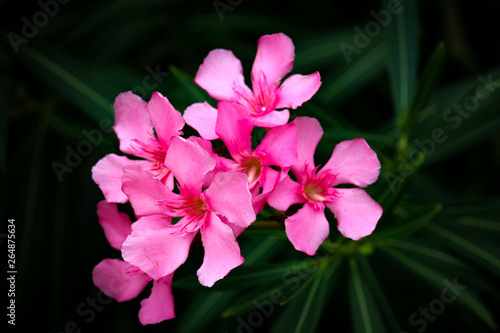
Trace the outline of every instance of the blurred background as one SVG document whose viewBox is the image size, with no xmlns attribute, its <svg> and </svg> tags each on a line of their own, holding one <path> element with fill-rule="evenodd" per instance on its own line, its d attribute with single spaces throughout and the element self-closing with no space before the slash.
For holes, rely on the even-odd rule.
<svg viewBox="0 0 500 333">
<path fill-rule="evenodd" d="M 15 276 L 16 327 L 44 332 L 269 332 L 403 332 L 494 332 L 500 317 L 499 286 L 500 266 L 500 195 L 500 90 L 500 43 L 498 32 L 499 1 L 456 1 L 321 2 L 241 0 L 191 1 L 145 0 L 95 1 L 0 1 L 0 99 L 1 247 L 7 251 L 7 219 L 15 219 Z M 317 153 L 318 164 L 327 160 L 337 142 L 362 136 L 377 151 L 383 167 L 379 181 L 367 190 L 384 208 L 384 215 L 372 237 L 356 244 L 344 241 L 340 246 L 343 260 L 321 275 L 309 272 L 299 279 L 300 289 L 291 300 L 268 316 L 253 303 L 262 304 L 271 290 L 282 290 L 283 278 L 296 263 L 310 262 L 306 255 L 295 252 L 280 230 L 250 232 L 239 240 L 247 264 L 225 283 L 204 289 L 190 278 L 201 264 L 202 249 L 198 246 L 173 280 L 177 319 L 142 327 L 137 317 L 141 299 L 149 296 L 149 286 L 137 299 L 120 304 L 103 297 L 91 281 L 91 269 L 104 258 L 119 258 L 120 254 L 109 246 L 97 221 L 96 204 L 104 198 L 91 177 L 91 167 L 108 153 L 119 153 L 117 137 L 111 130 L 114 98 L 121 92 L 131 90 L 148 101 L 153 91 L 162 92 L 180 112 L 193 103 L 210 99 L 192 80 L 208 51 L 217 48 L 230 49 L 241 60 L 248 80 L 260 35 L 282 32 L 291 37 L 297 50 L 293 73 L 308 74 L 319 70 L 323 84 L 312 100 L 292 112 L 292 117 L 306 115 L 318 118 L 326 132 Z M 432 137 L 435 128 L 441 128 L 447 139 L 431 141 L 424 164 L 414 165 L 411 147 Z M 468 287 L 452 303 L 439 303 L 446 281 Z M 410 112 L 404 108 L 403 87 L 416 94 Z M 383 17 L 380 11 L 407 6 L 415 9 Z M 483 99 L 472 101 L 477 86 L 482 84 Z M 464 112 L 454 108 L 454 104 L 473 103 Z M 332 222 L 331 242 L 341 239 Z M 419 311 L 430 306 L 429 317 Z M 8 258 L 2 255 L 2 268 Z"/>
</svg>

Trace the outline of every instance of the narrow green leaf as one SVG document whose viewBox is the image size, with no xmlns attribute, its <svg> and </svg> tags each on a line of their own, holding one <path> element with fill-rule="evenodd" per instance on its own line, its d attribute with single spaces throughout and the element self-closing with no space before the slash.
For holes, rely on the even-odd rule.
<svg viewBox="0 0 500 333">
<path fill-rule="evenodd" d="M 212 292 L 206 293 L 200 295 L 193 300 L 183 314 L 177 319 L 178 321 L 174 332 L 178 333 L 191 332 L 204 332 L 206 327 L 210 324 L 210 322 L 220 317 L 220 313 L 235 296 L 235 292 Z"/>
<path fill-rule="evenodd" d="M 427 282 L 439 291 L 446 287 L 445 283 L 446 281 L 442 274 L 437 273 L 437 268 L 432 269 L 395 250 L 390 247 L 382 247 L 381 250 L 390 256 L 404 267 L 418 276 L 423 280 Z M 489 326 L 494 329 L 497 327 L 489 309 L 470 291 L 468 289 L 467 291 L 463 291 L 457 299 L 457 301 L 482 320 Z"/>
<path fill-rule="evenodd" d="M 324 262 L 320 266 L 307 288 L 291 301 L 286 304 L 279 318 L 275 321 L 271 331 L 272 333 L 287 332 L 299 333 L 300 332 L 316 332 L 321 316 L 325 311 L 326 303 L 331 292 L 337 280 L 334 275 L 341 261 L 337 260 L 332 263 Z"/>
<path fill-rule="evenodd" d="M 441 71 L 445 56 L 445 46 L 441 41 L 438 45 L 429 59 L 423 72 L 423 73 L 418 82 L 417 88 L 408 114 L 405 114 L 400 120 L 401 134 L 399 142 L 399 149 L 400 153 L 404 153 L 407 147 L 409 136 L 414 124 L 417 122 L 424 108 L 428 103 L 437 85 L 441 76 Z"/>
<path fill-rule="evenodd" d="M 291 264 L 288 269 L 283 270 L 281 274 L 281 278 L 277 283 L 264 285 L 261 288 L 253 289 L 238 298 L 223 314 L 224 317 L 233 316 L 248 312 L 255 309 L 255 304 L 261 301 L 275 298 L 273 295 L 279 294 L 280 304 L 286 303 L 303 291 L 305 290 L 312 281 L 318 269 L 317 261 L 313 260 L 307 260 L 305 261 Z"/>
<path fill-rule="evenodd" d="M 386 28 L 386 34 L 388 53 L 387 59 L 392 88 L 396 118 L 398 121 L 406 116 L 404 113 L 409 111 L 414 94 L 417 77 L 418 61 L 418 40 L 420 31 L 418 19 L 417 1 L 405 1 L 399 14 L 394 15 L 393 19 Z M 383 2 L 387 5 L 387 1 Z"/>
<path fill-rule="evenodd" d="M 200 87 L 194 83 L 194 78 L 172 65 L 169 68 L 169 70 L 180 84 L 192 95 L 193 104 L 195 102 L 203 102 L 211 100 L 208 94 Z"/>
<path fill-rule="evenodd" d="M 479 259 L 479 262 L 483 264 L 487 268 L 497 275 L 500 275 L 500 259 L 473 243 L 443 228 L 436 225 L 429 225 L 428 228 L 431 232 L 448 241 L 459 251 L 475 259 Z"/>
<path fill-rule="evenodd" d="M 318 94 L 318 99 L 325 103 L 329 103 L 333 102 L 337 103 L 347 96 L 363 86 L 383 70 L 384 63 L 387 52 L 386 43 L 380 42 L 370 49 L 363 50 L 364 54 L 355 61 L 335 72 L 332 75 L 325 78 L 323 82 L 332 82 L 323 86 Z"/>
<path fill-rule="evenodd" d="M 105 116 L 109 116 L 113 115 L 112 101 L 115 99 L 109 99 L 99 92 L 94 89 L 92 84 L 89 84 L 83 81 L 71 71 L 76 67 L 71 68 L 65 67 L 61 64 L 62 60 L 57 62 L 38 51 L 26 45 L 21 50 L 20 54 L 24 55 L 27 64 L 35 73 L 39 75 L 42 80 L 53 86 L 57 93 L 60 93 L 79 108 L 83 108 L 92 119 L 99 121 Z"/>
<path fill-rule="evenodd" d="M 440 261 L 444 263 L 452 265 L 461 268 L 466 269 L 470 267 L 461 260 L 444 252 L 425 246 L 406 241 L 399 240 L 395 240 L 390 243 L 391 246 L 397 248 L 409 251 L 423 255 Z"/>
<path fill-rule="evenodd" d="M 234 269 L 223 279 L 215 283 L 215 285 L 210 289 L 217 290 L 238 289 L 242 286 L 251 287 L 258 285 L 264 285 L 273 281 L 278 280 L 287 272 L 296 272 L 305 269 L 313 264 L 313 261 L 290 261 L 288 262 L 283 262 L 270 264 L 252 265 L 244 264 Z M 207 289 L 200 285 L 197 276 L 189 276 L 185 278 L 174 282 L 175 287 L 191 289 Z"/>
<path fill-rule="evenodd" d="M 486 230 L 494 232 L 500 232 L 500 223 L 495 221 L 492 221 L 481 219 L 469 217 L 465 217 L 457 220 L 456 223 L 472 227 Z"/>
<path fill-rule="evenodd" d="M 374 296 L 376 301 L 379 305 L 382 312 L 387 320 L 388 324 L 390 325 L 391 331 L 396 332 L 400 332 L 401 328 L 399 324 L 395 313 L 387 296 L 379 282 L 377 277 L 371 268 L 369 263 L 365 256 L 359 256 L 358 261 L 360 266 L 360 270 L 366 278 L 366 282 Z"/>
<path fill-rule="evenodd" d="M 405 217 L 397 220 L 390 226 L 385 229 L 370 236 L 380 240 L 393 239 L 399 239 L 407 237 L 426 226 L 431 221 L 433 217 L 437 215 L 443 206 L 437 203 L 430 203 L 417 207 L 411 207 L 404 211 Z"/>
<path fill-rule="evenodd" d="M 351 313 L 353 324 L 354 332 L 373 333 L 386 332 L 386 329 L 380 316 L 378 309 L 370 292 L 365 283 L 363 278 L 360 274 L 356 259 L 352 258 L 350 262 L 349 296 L 350 300 Z"/>
</svg>

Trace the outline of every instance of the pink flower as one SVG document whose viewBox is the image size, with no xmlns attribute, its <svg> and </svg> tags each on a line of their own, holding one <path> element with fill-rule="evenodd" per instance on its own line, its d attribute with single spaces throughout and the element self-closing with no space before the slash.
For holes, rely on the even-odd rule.
<svg viewBox="0 0 500 333">
<path fill-rule="evenodd" d="M 131 234 L 123 244 L 122 250 L 123 258 L 129 263 L 138 267 L 156 280 L 173 273 L 187 258 L 190 246 L 195 235 L 200 231 L 205 253 L 203 263 L 197 273 L 200 283 L 209 287 L 243 262 L 235 235 L 230 225 L 246 228 L 255 218 L 246 176 L 243 172 L 219 172 L 214 175 L 208 188 L 203 191 L 203 185 L 207 174 L 215 168 L 216 163 L 213 157 L 198 144 L 175 136 L 171 141 L 164 163 L 177 179 L 180 194 L 175 194 L 149 173 L 136 165 L 124 166 L 123 190 L 128 196 L 136 214 L 143 217 L 133 224 Z M 160 226 L 158 220 L 164 217 L 181 217 L 176 224 Z"/>
<path fill-rule="evenodd" d="M 210 52 L 199 69 L 195 77 L 195 82 L 209 93 L 216 100 L 238 103 L 246 108 L 252 122 L 256 126 L 268 128 L 286 124 L 289 118 L 289 112 L 286 108 L 296 109 L 311 98 L 317 91 L 321 84 L 319 72 L 304 76 L 299 74 L 291 75 L 280 85 L 281 81 L 292 69 L 295 55 L 293 41 L 281 32 L 276 34 L 263 36 L 259 39 L 257 51 L 251 74 L 251 79 L 253 91 L 245 84 L 241 62 L 234 55 L 230 50 L 217 49 Z M 217 111 L 206 103 L 197 103 L 186 109 L 184 116 L 188 124 L 194 128 L 206 139 L 210 140 L 214 138 L 214 131 Z"/>
<path fill-rule="evenodd" d="M 103 291 L 103 293 L 119 302 L 128 301 L 138 296 L 146 286 L 153 279 L 138 268 L 124 261 L 116 259 L 104 259 L 93 269 L 92 276 L 95 285 Z M 140 321 L 143 325 L 156 323 L 175 317 L 174 308 L 174 301 L 171 289 L 173 274 L 154 281 L 150 297 L 141 301 L 141 308 L 139 312 L 139 317 Z M 116 204 L 103 201 L 98 204 L 98 210 L 99 221 L 111 246 L 120 250 L 124 241 L 131 232 L 132 223 L 126 214 L 118 212 Z M 170 224 L 170 219 L 163 217 L 163 223 Z"/>
<path fill-rule="evenodd" d="M 166 97 L 157 92 L 153 93 L 151 100 L 147 103 L 131 92 L 120 93 L 114 103 L 115 115 L 115 122 L 114 129 L 120 141 L 120 150 L 124 153 L 143 158 L 143 160 L 131 160 L 124 156 L 110 154 L 101 159 L 92 169 L 92 177 L 99 186 L 108 202 L 125 203 L 128 199 L 121 189 L 122 185 L 121 179 L 123 166 L 131 164 L 137 164 L 149 171 L 156 177 L 173 189 L 173 176 L 165 165 L 164 161 L 171 137 L 182 135 L 182 129 L 185 123 L 179 111 L 175 110 Z"/>
<path fill-rule="evenodd" d="M 318 171 L 313 158 L 316 147 L 324 132 L 315 118 L 301 117 L 293 121 L 297 127 L 298 157 L 297 161 L 291 168 L 298 181 L 297 183 L 287 176 L 268 197 L 268 204 L 281 211 L 286 211 L 291 205 L 304 203 L 297 213 L 287 218 L 285 222 L 285 227 L 288 238 L 297 250 L 302 251 L 309 255 L 314 255 L 318 248 L 329 234 L 329 224 L 324 213 L 325 205 L 332 211 L 338 222 L 338 228 L 343 236 L 356 240 L 371 234 L 382 214 L 382 207 L 376 202 L 361 188 L 338 188 L 332 187 L 339 184 L 351 184 L 362 187 L 366 187 L 377 180 L 380 169 L 380 163 L 375 153 L 362 138 L 341 142 L 337 144 L 328 162 Z"/>
<path fill-rule="evenodd" d="M 225 144 L 233 160 L 226 160 L 226 165 L 230 170 L 241 171 L 245 172 L 248 178 L 249 187 L 254 197 L 254 208 L 257 214 L 263 209 L 267 196 L 274 188 L 277 183 L 286 175 L 290 168 L 297 161 L 297 150 L 296 127 L 293 123 L 272 128 L 266 134 L 258 146 L 252 151 L 251 133 L 254 126 L 250 121 L 245 107 L 234 103 L 221 101 L 218 106 L 219 113 L 216 124 L 216 132 Z M 279 167 L 278 171 L 272 167 Z"/>
</svg>

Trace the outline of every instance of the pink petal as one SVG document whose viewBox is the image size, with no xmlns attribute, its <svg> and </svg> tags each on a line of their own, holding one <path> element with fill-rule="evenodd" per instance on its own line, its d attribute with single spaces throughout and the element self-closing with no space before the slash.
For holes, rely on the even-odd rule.
<svg viewBox="0 0 500 333">
<path fill-rule="evenodd" d="M 311 99 L 318 90 L 321 85 L 321 80 L 319 72 L 314 73 L 306 76 L 298 74 L 293 75 L 287 78 L 282 84 L 278 93 L 278 103 L 276 108 L 290 108 L 295 109 L 300 106 L 305 102 Z"/>
<path fill-rule="evenodd" d="M 164 211 L 159 203 L 163 200 L 167 197 L 173 195 L 166 185 L 162 184 L 160 180 L 156 179 L 150 172 L 144 170 L 138 165 L 130 165 L 123 168 L 122 187 L 122 191 L 127 194 L 136 215 L 141 216 L 158 214 L 162 214 Z"/>
<path fill-rule="evenodd" d="M 173 137 L 165 159 L 165 165 L 174 175 L 181 186 L 186 186 L 196 190 L 201 190 L 205 178 L 208 172 L 214 169 L 216 165 L 215 159 L 211 157 L 210 153 L 201 147 L 198 143 L 186 140 L 179 137 Z"/>
<path fill-rule="evenodd" d="M 154 92 L 146 107 L 148 111 L 156 133 L 161 143 L 166 147 L 168 147 L 171 137 L 178 136 L 183 134 L 182 129 L 185 123 L 181 113 L 174 108 L 166 97 L 165 97 L 158 92 Z"/>
<path fill-rule="evenodd" d="M 336 174 L 337 177 L 333 185 L 349 183 L 362 187 L 368 186 L 376 181 L 379 175 L 380 169 L 380 163 L 375 152 L 370 148 L 364 139 L 358 137 L 358 139 L 343 141 L 336 145 L 331 157 L 319 173 L 327 172 L 331 174 Z"/>
<path fill-rule="evenodd" d="M 292 170 L 298 178 L 304 166 L 309 164 L 309 167 L 314 167 L 314 154 L 317 146 L 323 135 L 323 130 L 318 120 L 314 118 L 304 117 L 297 117 L 293 122 L 297 128 L 297 156 L 298 154 L 297 162 L 292 166 Z"/>
<path fill-rule="evenodd" d="M 248 110 L 244 107 L 238 104 L 223 101 L 218 103 L 218 116 L 216 126 L 216 132 L 218 135 L 226 145 L 229 151 L 233 157 L 238 156 L 242 153 L 247 152 L 251 152 L 251 134 L 253 126 L 248 118 Z"/>
<path fill-rule="evenodd" d="M 201 137 L 207 140 L 215 140 L 219 138 L 215 130 L 218 111 L 206 102 L 202 103 L 197 103 L 193 104 L 186 108 L 184 112 L 184 118 L 187 124 L 193 128 L 199 133 Z"/>
<path fill-rule="evenodd" d="M 282 33 L 279 33 L 271 35 L 266 35 L 259 38 L 257 52 L 252 70 L 252 82 L 254 87 L 256 85 L 255 78 L 259 77 L 261 72 L 265 74 L 268 84 L 274 86 L 288 73 L 292 70 L 295 55 L 293 42 L 290 38 Z"/>
<path fill-rule="evenodd" d="M 158 280 L 154 281 L 150 297 L 141 301 L 141 308 L 139 312 L 139 319 L 142 325 L 159 323 L 159 322 L 170 319 L 175 318 L 174 305 L 174 299 L 172 293 L 172 285 L 173 273 L 165 277 Z"/>
<path fill-rule="evenodd" d="M 115 123 L 113 127 L 120 141 L 120 150 L 125 153 L 134 155 L 134 151 L 131 147 L 134 139 L 144 142 L 148 141 L 153 133 L 152 127 L 153 127 L 149 114 L 146 108 L 146 102 L 144 101 L 138 96 L 129 91 L 119 94 L 114 103 L 115 117 Z"/>
<path fill-rule="evenodd" d="M 336 190 L 340 196 L 334 200 L 325 202 L 326 206 L 333 212 L 338 222 L 338 228 L 343 236 L 355 240 L 357 240 L 372 233 L 383 212 L 382 207 L 374 200 L 361 188 L 341 189 L 337 188 Z"/>
<path fill-rule="evenodd" d="M 143 272 L 136 267 L 124 261 L 116 259 L 105 259 L 95 266 L 92 272 L 92 278 L 95 285 L 104 292 L 104 294 L 114 299 L 119 302 L 128 301 L 138 296 L 150 280 L 150 278 Z"/>
<path fill-rule="evenodd" d="M 301 189 L 300 184 L 294 181 L 287 175 L 275 188 L 269 195 L 267 199 L 268 204 L 272 207 L 280 211 L 285 211 L 292 205 L 302 203 L 306 201 L 300 194 Z"/>
<path fill-rule="evenodd" d="M 306 203 L 297 213 L 289 217 L 285 221 L 286 234 L 296 250 L 301 251 L 311 256 L 315 254 L 318 248 L 329 235 L 329 224 L 324 213 L 324 209 L 317 210 L 310 204 Z"/>
<path fill-rule="evenodd" d="M 124 260 L 138 267 L 143 271 L 156 280 L 173 273 L 178 267 L 184 263 L 187 258 L 192 241 L 196 233 L 188 233 L 180 234 L 173 224 L 171 227 L 167 219 L 161 216 L 148 216 L 140 219 L 132 225 L 132 234 L 125 241 L 122 246 L 122 253 Z"/>
<path fill-rule="evenodd" d="M 252 205 L 252 197 L 248 188 L 248 179 L 244 172 L 220 172 L 214 175 L 212 182 L 209 188 L 204 192 L 209 200 L 209 204 L 212 211 L 225 217 L 232 223 L 244 227 L 250 225 L 256 218 Z"/>
<path fill-rule="evenodd" d="M 242 66 L 240 60 L 237 59 L 231 51 L 220 49 L 216 49 L 209 53 L 200 66 L 194 80 L 194 82 L 208 92 L 210 96 L 217 100 L 222 100 L 231 101 L 235 96 L 234 85 L 236 84 L 245 86 Z"/>
<path fill-rule="evenodd" d="M 130 160 L 126 157 L 113 154 L 109 154 L 100 160 L 92 169 L 92 177 L 103 193 L 107 202 L 124 203 L 128 202 L 128 198 L 122 191 L 122 177 L 123 173 L 122 168 L 126 165 L 136 163 L 135 161 Z"/>
<path fill-rule="evenodd" d="M 297 159 L 297 132 L 296 125 L 292 123 L 270 129 L 265 136 L 259 145 L 255 150 L 255 153 L 264 153 L 264 160 L 267 165 L 279 166 L 284 168 L 289 167 L 295 163 Z"/>
<path fill-rule="evenodd" d="M 200 283 L 205 286 L 210 287 L 216 282 L 228 274 L 231 270 L 244 262 L 244 260 L 240 253 L 239 247 L 232 229 L 218 218 L 216 214 L 211 213 L 210 217 L 207 222 L 201 230 L 201 235 L 205 253 L 203 263 L 197 272 Z"/>
<path fill-rule="evenodd" d="M 104 230 L 105 235 L 108 241 L 113 248 L 120 250 L 123 242 L 131 232 L 131 227 L 132 223 L 128 215 L 118 211 L 116 204 L 105 202 L 107 201 L 100 201 L 97 206 L 97 212 L 99 219 L 99 223 Z"/>
<path fill-rule="evenodd" d="M 280 111 L 272 111 L 268 113 L 261 116 L 251 117 L 251 122 L 252 120 L 253 125 L 260 127 L 266 128 L 270 128 L 283 125 L 287 123 L 290 115 L 288 110 L 285 109 Z"/>
</svg>

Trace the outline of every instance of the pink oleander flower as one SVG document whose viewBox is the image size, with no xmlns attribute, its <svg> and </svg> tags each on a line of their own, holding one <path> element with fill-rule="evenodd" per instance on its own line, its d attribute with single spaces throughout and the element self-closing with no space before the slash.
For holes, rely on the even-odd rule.
<svg viewBox="0 0 500 333">
<path fill-rule="evenodd" d="M 245 84 L 241 63 L 230 50 L 217 49 L 210 52 L 199 69 L 195 77 L 195 82 L 210 94 L 210 96 L 219 101 L 226 101 L 240 104 L 246 108 L 252 122 L 256 126 L 268 128 L 286 124 L 289 119 L 289 112 L 286 108 L 296 109 L 311 98 L 317 91 L 321 84 L 319 72 L 304 76 L 297 73 L 280 82 L 292 70 L 295 55 L 293 41 L 282 33 L 263 36 L 259 39 L 257 51 L 251 74 L 251 79 L 253 91 Z M 183 114 L 187 123 L 198 131 L 203 138 L 210 140 L 216 139 L 215 130 L 215 123 L 217 116 L 217 111 L 207 103 L 198 103 L 189 107 Z"/>
<path fill-rule="evenodd" d="M 123 168 L 123 190 L 128 196 L 135 213 L 140 219 L 132 225 L 132 232 L 123 243 L 122 250 L 123 259 L 132 265 L 136 266 L 156 280 L 172 274 L 187 258 L 190 246 L 195 235 L 200 232 L 205 252 L 203 263 L 197 273 L 200 283 L 209 287 L 244 262 L 231 224 L 244 229 L 255 220 L 247 179 L 245 173 L 232 171 L 215 173 L 207 189 L 203 190 L 206 175 L 216 167 L 216 160 L 197 143 L 173 136 L 164 162 L 166 166 L 174 175 L 178 183 L 179 194 L 174 193 L 150 173 L 136 165 L 128 165 Z M 181 218 L 177 223 L 168 225 L 159 221 L 164 216 Z"/>
<path fill-rule="evenodd" d="M 92 277 L 94 283 L 103 293 L 119 302 L 128 301 L 138 296 L 152 279 L 151 277 L 137 267 L 118 259 L 104 259 L 93 268 Z M 141 308 L 139 312 L 139 320 L 144 325 L 157 323 L 169 319 L 175 318 L 174 307 L 174 301 L 172 293 L 172 283 L 173 273 L 153 282 L 151 293 L 149 297 L 141 301 Z M 130 218 L 126 214 L 118 212 L 116 204 L 102 201 L 98 204 L 98 209 L 99 223 L 103 228 L 107 239 L 112 247 L 121 251 L 122 244 L 130 234 L 132 229 L 132 224 Z M 157 219 L 162 219 L 166 225 L 170 224 L 170 219 L 164 216 Z"/>
<path fill-rule="evenodd" d="M 175 110 L 166 97 L 157 92 L 153 93 L 151 100 L 147 103 L 138 96 L 129 91 L 121 94 L 117 97 L 114 104 L 115 114 L 115 120 L 114 129 L 120 141 L 120 150 L 124 153 L 142 158 L 142 160 L 131 160 L 124 156 L 110 154 L 101 159 L 92 169 L 92 178 L 99 186 L 108 202 L 123 203 L 127 202 L 128 198 L 122 191 L 122 169 L 124 165 L 137 164 L 149 171 L 157 178 L 169 187 L 173 189 L 173 176 L 164 164 L 164 161 L 171 137 L 182 135 L 182 129 L 185 123 L 179 111 Z"/>
<path fill-rule="evenodd" d="M 234 103 L 221 101 L 218 105 L 219 112 L 216 124 L 216 132 L 226 146 L 233 160 L 225 160 L 225 164 L 229 170 L 242 171 L 247 175 L 250 190 L 253 197 L 254 209 L 257 214 L 263 209 L 268 194 L 273 190 L 275 186 L 288 172 L 290 168 L 297 160 L 297 151 L 296 126 L 292 124 L 283 125 L 270 129 L 256 148 L 252 151 L 251 133 L 254 126 L 250 121 L 245 107 Z"/>
<path fill-rule="evenodd" d="M 343 184 L 351 184 L 361 187 L 365 187 L 377 181 L 380 169 L 380 163 L 375 153 L 362 138 L 340 142 L 335 147 L 330 159 L 319 171 L 314 162 L 314 152 L 323 134 L 323 130 L 316 118 L 300 117 L 293 121 L 297 128 L 297 145 L 298 160 L 291 168 L 298 181 L 293 181 L 289 176 L 285 177 L 268 197 L 268 204 L 278 210 L 286 211 L 291 205 L 305 203 L 296 213 L 285 220 L 286 233 L 294 248 L 309 255 L 314 255 L 319 247 L 329 235 L 329 224 L 325 216 L 324 210 L 325 206 L 332 211 L 338 222 L 338 229 L 344 237 L 356 240 L 371 234 L 382 214 L 382 207 L 375 201 L 361 188 L 336 188 L 332 186 Z"/>
</svg>

